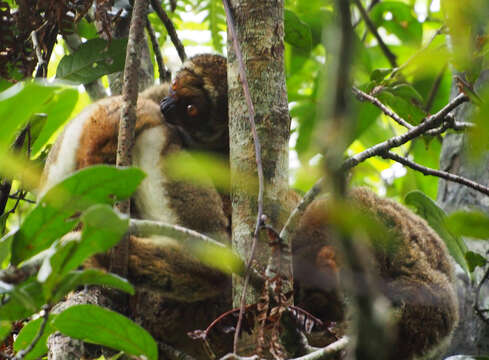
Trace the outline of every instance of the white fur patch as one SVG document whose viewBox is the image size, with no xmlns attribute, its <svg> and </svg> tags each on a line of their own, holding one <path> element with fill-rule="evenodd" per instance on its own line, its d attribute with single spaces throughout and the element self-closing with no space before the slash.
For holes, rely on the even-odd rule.
<svg viewBox="0 0 489 360">
<path fill-rule="evenodd" d="M 67 124 L 61 138 L 57 141 L 61 141 L 56 157 L 47 162 L 44 171 L 44 182 L 41 190 L 40 190 L 39 198 L 50 189 L 54 185 L 62 180 L 68 175 L 75 171 L 76 163 L 76 155 L 85 122 L 92 116 L 92 114 L 98 105 L 96 104 L 92 104 L 88 106 L 78 115 Z"/>
<path fill-rule="evenodd" d="M 161 221 L 174 224 L 178 223 L 178 216 L 170 209 L 168 195 L 165 189 L 168 185 L 168 180 L 165 176 L 162 170 L 162 165 L 161 154 L 167 141 L 167 135 L 165 129 L 161 126 L 157 126 L 144 131 L 137 137 L 133 150 L 133 165 L 138 167 L 144 171 L 147 175 L 139 187 L 135 195 L 135 200 L 138 211 L 141 218 Z"/>
</svg>

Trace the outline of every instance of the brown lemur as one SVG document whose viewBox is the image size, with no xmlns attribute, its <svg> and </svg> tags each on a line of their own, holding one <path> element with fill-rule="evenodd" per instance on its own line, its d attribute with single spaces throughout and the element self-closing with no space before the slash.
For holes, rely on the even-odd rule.
<svg viewBox="0 0 489 360">
<path fill-rule="evenodd" d="M 224 212 L 221 197 L 212 186 L 199 186 L 170 178 L 165 171 L 165 159 L 171 154 L 184 151 L 185 148 L 210 149 L 223 153 L 227 152 L 227 132 L 222 129 L 227 123 L 227 88 L 226 59 L 218 55 L 198 55 L 185 62 L 172 83 L 158 85 L 148 89 L 139 95 L 135 128 L 135 140 L 132 152 L 134 165 L 142 169 L 147 175 L 134 196 L 133 217 L 155 220 L 181 225 L 211 236 L 224 242 L 228 241 L 228 218 Z M 43 175 L 42 192 L 75 170 L 97 164 L 115 164 L 119 121 L 122 96 L 116 96 L 100 100 L 88 106 L 66 126 L 54 145 L 47 159 Z M 132 236 L 129 277 L 134 283 L 157 287 L 170 298 L 189 302 L 216 296 L 228 283 L 228 277 L 217 271 L 201 266 L 199 262 L 182 252 L 176 244 L 167 247 L 151 261 L 150 253 L 160 250 L 151 246 L 154 241 L 171 240 L 158 237 L 151 240 Z M 207 276 L 199 281 L 194 280 L 204 271 Z M 165 99 L 162 106 L 165 116 L 161 112 L 159 104 L 161 99 Z"/>
<path fill-rule="evenodd" d="M 136 138 L 133 153 L 134 163 L 148 174 L 134 197 L 135 208 L 133 216 L 179 224 L 222 239 L 227 239 L 229 209 L 223 210 L 223 200 L 212 187 L 200 187 L 171 179 L 162 168 L 169 154 L 188 149 L 208 150 L 227 156 L 229 149 L 226 64 L 225 58 L 215 55 L 198 55 L 186 62 L 171 84 L 159 85 L 140 94 L 137 109 Z M 372 254 L 376 264 L 371 271 L 384 281 L 383 292 L 396 310 L 398 339 L 390 359 L 411 359 L 432 353 L 439 345 L 448 339 L 457 322 L 457 302 L 452 282 L 452 270 L 444 244 L 425 222 L 408 210 L 393 201 L 382 199 L 365 189 L 353 189 L 349 195 L 364 211 L 377 217 L 401 238 L 397 251 L 389 255 L 372 247 Z M 178 347 L 198 358 L 206 357 L 204 352 L 184 340 L 186 331 L 203 328 L 207 325 L 199 316 L 205 312 L 211 320 L 216 317 L 213 299 L 230 297 L 228 277 L 201 265 L 175 245 L 163 249 L 150 246 L 153 239 L 131 238 L 130 280 L 139 288 L 141 306 L 154 306 L 154 288 L 158 288 L 163 297 L 154 316 L 157 320 L 151 323 L 147 318 L 142 320 L 156 338 Z M 341 258 L 330 239 L 325 199 L 318 199 L 308 207 L 292 239 L 292 250 L 297 304 L 323 320 L 340 322 L 345 320 L 345 305 L 338 285 L 341 280 Z M 118 125 L 122 97 L 111 97 L 92 104 L 68 124 L 49 155 L 45 169 L 45 189 L 75 170 L 94 164 L 115 162 Z M 196 315 L 188 315 L 186 308 L 192 308 Z"/>
</svg>

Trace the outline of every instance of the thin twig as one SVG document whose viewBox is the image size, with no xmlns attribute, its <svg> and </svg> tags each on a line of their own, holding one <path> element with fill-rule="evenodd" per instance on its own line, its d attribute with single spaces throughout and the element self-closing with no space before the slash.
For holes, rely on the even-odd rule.
<svg viewBox="0 0 489 360">
<path fill-rule="evenodd" d="M 425 175 L 434 176 L 453 182 L 461 184 L 471 188 L 489 196 L 489 187 L 483 185 L 461 176 L 450 173 L 444 171 L 433 169 L 420 165 L 409 159 L 391 152 L 387 152 L 380 155 L 384 158 L 393 160 L 404 165 L 420 172 Z"/>
<path fill-rule="evenodd" d="M 37 203 L 36 202 L 36 201 L 24 198 L 19 195 L 18 196 L 10 195 L 9 194 L 9 198 L 12 199 L 23 201 L 33 204 Z"/>
<path fill-rule="evenodd" d="M 430 111 L 439 89 L 441 82 L 446 71 L 447 67 L 448 64 L 445 64 L 438 75 L 435 80 L 428 96 L 424 110 L 429 113 Z"/>
<path fill-rule="evenodd" d="M 41 47 L 38 40 L 36 30 L 35 30 L 31 32 L 31 37 L 34 49 L 36 54 L 37 60 L 36 70 L 36 74 L 40 74 L 40 77 L 46 77 L 47 65 L 46 60 L 45 60 L 41 50 Z"/>
<path fill-rule="evenodd" d="M 237 36 L 235 27 L 228 0 L 223 0 L 224 7 L 228 26 L 232 37 L 233 46 L 236 54 L 239 66 L 239 72 L 248 109 L 250 126 L 254 142 L 255 154 L 259 184 L 257 219 L 253 236 L 253 240 L 249 258 L 247 262 L 247 266 L 245 278 L 243 286 L 241 298 L 240 311 L 236 328 L 233 345 L 233 351 L 236 353 L 239 334 L 241 328 L 246 299 L 246 292 L 249 280 L 250 267 L 253 259 L 256 247 L 263 211 L 264 181 L 263 168 L 261 160 L 261 145 L 256 131 L 255 118 L 255 111 L 248 84 L 245 67 Z"/>
<path fill-rule="evenodd" d="M 160 83 L 163 83 L 171 80 L 171 72 L 166 69 L 161 53 L 157 39 L 153 27 L 152 27 L 148 17 L 147 16 L 146 25 L 146 29 L 148 33 L 153 50 L 158 67 L 158 71 L 159 75 Z"/>
<path fill-rule="evenodd" d="M 13 359 L 14 360 L 20 360 L 24 358 L 28 353 L 32 351 L 43 335 L 49 318 L 49 313 L 48 308 L 46 305 L 43 310 L 44 312 L 42 321 L 39 329 L 35 337 L 31 342 L 28 347 L 24 349 L 19 351 Z"/>
<path fill-rule="evenodd" d="M 347 170 L 374 156 L 382 154 L 395 147 L 398 147 L 415 138 L 423 134 L 430 129 L 438 127 L 449 113 L 458 106 L 463 103 L 469 101 L 469 97 L 464 94 L 459 94 L 443 108 L 435 114 L 428 117 L 419 125 L 414 127 L 405 133 L 401 135 L 393 137 L 381 143 L 375 145 L 345 160 L 343 164 L 343 169 Z"/>
<path fill-rule="evenodd" d="M 479 316 L 485 323 L 489 324 L 489 319 L 485 316 L 484 315 L 485 310 L 480 309 L 479 303 L 480 293 L 482 286 L 489 278 L 489 268 L 488 268 L 485 273 L 483 277 L 477 286 L 475 296 L 475 301 L 474 308 L 476 312 Z"/>
<path fill-rule="evenodd" d="M 381 1 L 379 0 L 372 0 L 369 5 L 367 9 L 367 12 L 370 12 L 373 7 L 378 3 Z M 362 19 L 363 18 L 359 18 L 352 26 L 354 28 L 356 28 L 360 23 Z"/>
<path fill-rule="evenodd" d="M 172 42 L 174 45 L 183 64 L 187 57 L 185 50 L 177 34 L 173 23 L 166 13 L 157 0 L 151 0 L 151 5 L 160 19 L 164 25 Z"/>
<path fill-rule="evenodd" d="M 383 40 L 378 32 L 376 27 L 373 23 L 369 16 L 368 12 L 366 10 L 363 6 L 360 0 L 353 0 L 358 8 L 363 19 L 366 25 L 369 30 L 374 36 L 376 38 L 379 45 L 384 54 L 393 68 L 397 68 L 396 55 L 392 53 Z"/>
<path fill-rule="evenodd" d="M 381 109 L 383 113 L 390 117 L 399 124 L 409 129 L 413 129 L 413 126 L 403 119 L 397 114 L 391 110 L 385 105 L 376 98 L 370 95 L 355 87 L 352 87 L 353 92 L 356 97 L 361 101 L 367 101 L 371 103 Z"/>
<path fill-rule="evenodd" d="M 134 142 L 134 131 L 137 118 L 136 113 L 136 107 L 138 95 L 138 71 L 140 64 L 140 51 L 141 45 L 144 41 L 144 26 L 146 22 L 146 14 L 148 6 L 148 0 L 135 0 L 132 13 L 126 55 L 122 95 L 123 102 L 121 108 L 121 116 L 119 125 L 116 166 L 121 167 L 132 165 L 132 149 Z M 110 270 L 122 276 L 126 276 L 128 269 L 129 247 L 129 236 L 127 233 L 116 246 L 112 249 L 110 259 Z M 117 207 L 121 213 L 130 214 L 130 199 L 117 203 Z"/>
<path fill-rule="evenodd" d="M 347 335 L 343 337 L 327 346 L 309 354 L 290 360 L 319 360 L 330 359 L 334 355 L 346 349 L 350 341 Z"/>
</svg>

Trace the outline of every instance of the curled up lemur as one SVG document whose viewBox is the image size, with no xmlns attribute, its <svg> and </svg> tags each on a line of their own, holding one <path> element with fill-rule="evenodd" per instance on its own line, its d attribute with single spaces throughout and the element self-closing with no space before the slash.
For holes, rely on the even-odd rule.
<svg viewBox="0 0 489 360">
<path fill-rule="evenodd" d="M 172 179 L 164 171 L 165 159 L 172 153 L 195 149 L 215 152 L 227 156 L 229 151 L 226 59 L 217 55 L 198 55 L 184 63 L 172 83 L 159 85 L 142 92 L 138 100 L 135 144 L 133 150 L 133 163 L 148 174 L 134 197 L 134 208 L 132 216 L 182 225 L 214 237 L 224 242 L 228 241 L 229 212 L 223 202 L 228 201 L 211 186 L 199 186 Z M 458 319 L 457 301 L 452 280 L 452 270 L 444 243 L 424 221 L 399 204 L 378 197 L 367 189 L 353 189 L 349 195 L 363 211 L 382 221 L 399 240 L 396 251 L 390 253 L 370 247 L 374 264 L 370 270 L 383 281 L 382 292 L 391 303 L 396 323 L 397 336 L 390 359 L 413 359 L 433 355 L 440 345 L 448 341 Z M 189 340 L 184 340 L 186 331 L 203 328 L 223 310 L 218 304 L 230 305 L 230 280 L 228 276 L 204 266 L 171 241 L 164 247 L 153 246 L 154 239 L 131 237 L 130 248 L 129 280 L 137 287 L 140 303 L 159 307 L 153 311 L 155 319 L 136 318 L 159 340 L 191 354 L 197 358 L 207 358 L 201 347 L 192 347 Z M 328 217 L 325 211 L 327 200 L 320 198 L 309 206 L 293 236 L 292 243 L 296 304 L 325 321 L 345 322 L 345 303 L 340 290 L 341 276 L 341 258 L 328 238 Z M 118 126 L 122 97 L 110 97 L 90 105 L 68 124 L 51 151 L 46 163 L 44 174 L 44 190 L 77 169 L 100 163 L 115 164 Z M 224 342 L 222 352 L 230 351 L 230 343 Z M 198 317 L 204 313 L 209 316 L 203 320 Z M 184 315 L 193 310 L 197 315 Z"/>
</svg>

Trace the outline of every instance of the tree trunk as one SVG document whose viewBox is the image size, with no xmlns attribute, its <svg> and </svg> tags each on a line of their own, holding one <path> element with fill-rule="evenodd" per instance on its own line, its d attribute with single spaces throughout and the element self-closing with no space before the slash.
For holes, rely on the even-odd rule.
<svg viewBox="0 0 489 360">
<path fill-rule="evenodd" d="M 261 143 L 261 153 L 264 175 L 264 213 L 267 217 L 267 223 L 279 230 L 287 215 L 282 203 L 287 196 L 288 188 L 288 143 L 290 128 L 290 118 L 288 112 L 283 53 L 284 49 L 283 1 L 241 0 L 231 0 L 230 5 L 245 66 L 253 104 L 256 112 L 255 119 L 258 137 Z M 232 242 L 234 248 L 243 259 L 249 259 L 257 213 L 258 188 L 256 180 L 257 174 L 257 166 L 247 104 L 239 74 L 239 64 L 232 43 L 232 35 L 228 25 L 228 67 L 230 138 L 230 156 L 232 191 Z M 257 263 L 259 271 L 263 271 L 266 267 L 270 252 L 265 241 L 259 240 L 254 258 Z M 243 280 L 235 277 L 233 287 L 234 306 L 239 306 L 243 285 Z M 257 302 L 259 294 L 248 287 L 246 298 L 248 304 Z M 254 347 L 254 343 L 250 341 L 249 345 Z"/>
<path fill-rule="evenodd" d="M 460 314 L 460 323 L 454 335 L 449 354 L 487 354 L 489 350 L 489 326 L 481 320 L 474 310 L 476 286 L 482 278 L 483 272 L 479 267 L 476 271 L 473 284 L 461 267 L 457 265 L 456 272 Z M 487 186 L 489 182 L 489 153 L 482 154 L 480 158 L 476 161 L 469 159 L 468 149 L 469 141 L 467 134 L 463 133 L 450 133 L 444 137 L 440 161 L 440 169 L 452 173 L 460 175 Z M 472 189 L 457 183 L 439 180 L 438 203 L 445 211 L 450 212 L 457 210 L 478 209 L 489 214 L 489 198 Z M 459 106 L 454 112 L 456 121 L 469 121 L 474 110 L 474 105 L 469 103 Z M 476 252 L 484 256 L 489 249 L 489 243 L 465 239 L 469 250 Z M 486 309 L 489 305 L 489 286 L 483 286 L 480 296 L 480 306 Z M 489 81 L 489 71 L 485 70 L 475 84 L 476 91 L 487 85 Z M 452 90 L 452 97 L 456 95 L 457 90 L 455 85 Z"/>
</svg>

